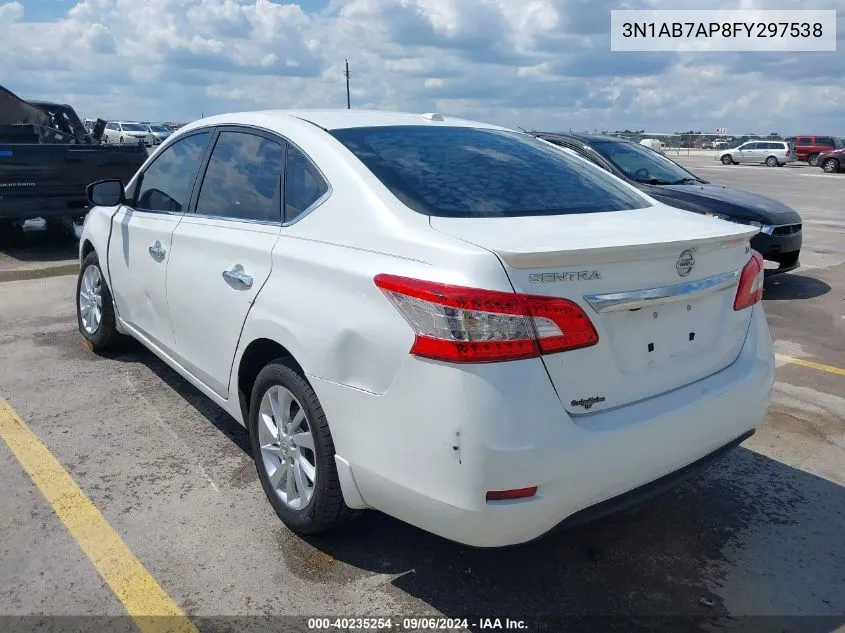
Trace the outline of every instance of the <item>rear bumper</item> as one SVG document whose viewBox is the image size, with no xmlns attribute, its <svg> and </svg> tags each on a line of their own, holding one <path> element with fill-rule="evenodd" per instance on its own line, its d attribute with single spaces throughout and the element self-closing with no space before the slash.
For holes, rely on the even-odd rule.
<svg viewBox="0 0 845 633">
<path fill-rule="evenodd" d="M 0 196 L 0 219 L 10 219 L 23 220 L 40 217 L 44 218 L 69 215 L 82 216 L 88 212 L 88 203 L 83 191 L 82 195 L 54 197 L 29 196 L 23 197 L 6 197 Z"/>
<path fill-rule="evenodd" d="M 717 374 L 660 396 L 615 409 L 576 416 L 566 414 L 540 362 L 532 360 L 460 368 L 410 357 L 388 392 L 379 396 L 309 376 L 330 422 L 337 452 L 350 467 L 353 491 L 343 493 L 350 498 L 360 497 L 367 505 L 446 538 L 477 547 L 506 546 L 530 541 L 561 525 L 625 505 L 649 483 L 655 491 L 687 474 L 699 460 L 744 437 L 761 422 L 770 402 L 774 368 L 771 340 L 762 308 L 755 305 L 746 341 L 737 361 Z M 486 502 L 486 491 L 515 489 L 538 485 L 537 495 L 521 500 Z"/>
</svg>

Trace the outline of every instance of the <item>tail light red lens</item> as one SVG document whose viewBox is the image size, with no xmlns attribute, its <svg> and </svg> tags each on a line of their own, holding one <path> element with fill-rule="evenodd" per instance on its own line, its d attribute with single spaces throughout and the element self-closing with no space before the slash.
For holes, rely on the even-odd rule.
<svg viewBox="0 0 845 633">
<path fill-rule="evenodd" d="M 764 261 L 762 255 L 756 251 L 752 251 L 752 256 L 742 270 L 734 303 L 734 310 L 740 310 L 751 306 L 762 300 L 764 277 Z"/>
<path fill-rule="evenodd" d="M 411 326 L 417 336 L 410 353 L 423 357 L 454 362 L 492 362 L 521 359 L 593 345 L 598 342 L 598 333 L 580 306 L 565 299 L 469 288 L 383 274 L 375 277 L 375 283 Z"/>
</svg>

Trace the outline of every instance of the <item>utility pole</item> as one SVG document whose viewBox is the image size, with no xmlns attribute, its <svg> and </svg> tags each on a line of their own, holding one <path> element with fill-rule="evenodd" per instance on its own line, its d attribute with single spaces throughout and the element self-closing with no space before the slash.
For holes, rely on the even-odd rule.
<svg viewBox="0 0 845 633">
<path fill-rule="evenodd" d="M 350 92 L 350 76 L 348 60 L 345 60 L 345 70 L 344 74 L 346 78 L 346 83 L 347 105 L 347 109 L 351 109 Z"/>
</svg>

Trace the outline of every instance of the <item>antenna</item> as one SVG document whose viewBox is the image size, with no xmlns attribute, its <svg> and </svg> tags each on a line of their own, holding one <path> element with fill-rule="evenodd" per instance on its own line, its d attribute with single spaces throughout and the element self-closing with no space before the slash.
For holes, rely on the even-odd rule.
<svg viewBox="0 0 845 633">
<path fill-rule="evenodd" d="M 350 92 L 350 75 L 348 59 L 345 62 L 345 70 L 344 74 L 346 78 L 346 83 L 347 105 L 347 109 L 351 109 Z"/>
</svg>

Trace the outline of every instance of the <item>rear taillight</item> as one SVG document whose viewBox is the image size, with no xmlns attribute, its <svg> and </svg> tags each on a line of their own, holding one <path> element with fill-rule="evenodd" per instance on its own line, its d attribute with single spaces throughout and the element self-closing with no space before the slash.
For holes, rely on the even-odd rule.
<svg viewBox="0 0 845 633">
<path fill-rule="evenodd" d="M 564 299 L 469 288 L 382 274 L 375 277 L 375 283 L 411 326 L 417 336 L 410 351 L 413 355 L 454 362 L 492 362 L 521 359 L 593 345 L 598 341 L 597 331 L 579 305 Z"/>
<path fill-rule="evenodd" d="M 764 273 L 764 260 L 760 253 L 752 250 L 752 256 L 742 270 L 734 303 L 734 310 L 740 310 L 751 306 L 760 301 L 763 293 Z"/>
</svg>

